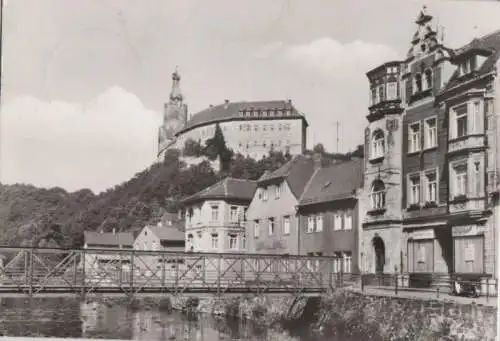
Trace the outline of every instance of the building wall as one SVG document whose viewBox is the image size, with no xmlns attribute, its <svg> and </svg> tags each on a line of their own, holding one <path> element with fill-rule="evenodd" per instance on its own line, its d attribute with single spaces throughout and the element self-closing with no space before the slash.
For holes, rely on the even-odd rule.
<svg viewBox="0 0 500 341">
<path fill-rule="evenodd" d="M 298 205 L 298 201 L 291 190 L 286 181 L 283 180 L 279 199 L 275 197 L 275 185 L 267 187 L 268 195 L 268 199 L 264 201 L 264 197 L 260 197 L 260 189 L 257 190 L 247 212 L 247 225 L 246 225 L 248 245 L 248 250 L 250 253 L 295 254 L 299 254 L 298 225 L 298 218 L 295 207 Z M 285 235 L 283 221 L 284 217 L 289 217 L 290 221 L 290 233 Z M 274 218 L 275 224 L 274 233 L 270 236 L 268 218 Z M 259 220 L 259 235 L 255 236 L 255 221 Z"/>
<path fill-rule="evenodd" d="M 344 200 L 346 201 L 333 202 L 307 206 L 299 208 L 299 233 L 300 255 L 316 255 L 341 257 L 346 253 L 351 253 L 351 272 L 359 272 L 358 259 L 359 216 L 357 200 Z M 308 231 L 309 217 L 314 218 L 320 214 L 323 218 L 323 226 L 322 231 Z M 344 218 L 345 213 L 351 217 L 351 229 L 345 229 Z M 335 214 L 339 214 L 342 218 L 340 228 L 335 225 Z"/>
<path fill-rule="evenodd" d="M 218 200 L 211 200 L 202 202 L 198 204 L 187 207 L 185 211 L 194 213 L 191 218 L 187 217 L 186 222 L 185 236 L 186 244 L 186 251 L 201 252 L 243 252 L 246 248 L 246 242 L 244 218 L 244 211 L 247 206 L 243 203 Z M 236 235 L 236 247 L 231 249 L 230 246 L 230 235 Z M 217 217 L 212 217 L 212 206 L 218 206 L 218 211 Z M 236 208 L 236 219 L 231 220 L 231 207 Z M 213 235 L 217 235 L 218 239 L 215 247 L 212 246 Z M 192 235 L 192 244 L 190 241 Z"/>
<path fill-rule="evenodd" d="M 266 119 L 262 118 L 248 120 L 236 119 L 228 121 L 223 121 L 219 123 L 225 138 L 226 145 L 236 153 L 251 157 L 255 159 L 260 159 L 268 155 L 271 149 L 284 152 L 288 150 L 291 155 L 301 154 L 305 150 L 306 136 L 305 134 L 306 126 L 303 119 L 299 118 L 282 118 Z M 199 141 L 204 144 L 206 140 L 213 137 L 215 132 L 216 122 L 196 127 L 179 135 L 175 144 L 175 148 L 183 149 L 186 140 L 191 139 L 195 141 Z"/>
</svg>

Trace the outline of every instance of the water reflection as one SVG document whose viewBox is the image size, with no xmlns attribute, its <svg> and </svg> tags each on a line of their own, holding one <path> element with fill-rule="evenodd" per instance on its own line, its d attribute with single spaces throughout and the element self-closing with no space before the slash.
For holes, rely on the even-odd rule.
<svg viewBox="0 0 500 341">
<path fill-rule="evenodd" d="M 243 323 L 237 320 L 215 319 L 205 317 L 195 318 L 189 318 L 176 312 L 169 313 L 154 307 L 143 306 L 133 308 L 123 303 L 90 300 L 85 302 L 77 298 L 68 297 L 62 298 L 35 298 L 5 297 L 0 299 L 0 335 L 7 336 L 30 336 L 103 338 L 111 339 L 158 340 L 209 341 L 236 340 L 264 340 L 268 341 L 280 340 L 295 341 L 299 339 L 278 331 L 266 330 L 250 323 Z M 310 339 L 301 338 L 301 341 L 310 341 Z"/>
</svg>

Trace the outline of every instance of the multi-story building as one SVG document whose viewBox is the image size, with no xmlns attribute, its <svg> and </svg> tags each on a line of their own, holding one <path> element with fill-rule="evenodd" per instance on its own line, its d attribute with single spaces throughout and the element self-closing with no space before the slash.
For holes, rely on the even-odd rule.
<svg viewBox="0 0 500 341">
<path fill-rule="evenodd" d="M 451 62 L 456 68 L 450 80 L 438 94 L 436 99 L 439 106 L 444 108 L 448 134 L 443 141 L 443 152 L 446 161 L 443 168 L 447 175 L 448 194 L 443 200 L 448 204 L 448 225 L 447 234 L 449 241 L 450 266 L 456 273 L 473 273 L 497 276 L 496 264 L 498 259 L 496 248 L 498 237 L 499 214 L 498 203 L 499 179 L 499 131 L 498 126 L 500 102 L 500 84 L 498 76 L 500 69 L 500 30 L 490 34 L 473 40 L 468 44 L 454 51 Z"/>
<path fill-rule="evenodd" d="M 257 189 L 247 211 L 247 225 L 248 249 L 249 253 L 299 254 L 299 235 L 297 205 L 306 185 L 315 169 L 313 158 L 301 155 L 297 155 L 280 168 L 273 172 L 265 172 L 258 181 Z"/>
<path fill-rule="evenodd" d="M 495 266 L 498 256 L 496 251 L 498 216 L 498 160 L 499 156 L 498 105 L 499 87 L 497 75 L 500 51 L 500 31 L 478 38 L 461 48 L 453 49 L 444 46 L 442 34 L 433 25 L 433 19 L 424 8 L 416 19 L 417 28 L 405 61 L 387 63 L 367 73 L 371 87 L 371 104 L 368 117 L 369 125 L 365 132 L 365 189 L 364 199 L 368 214 L 363 222 L 361 264 L 364 272 L 386 272 L 401 271 L 409 274 L 411 284 L 413 278 L 421 278 L 425 274 L 471 273 L 497 276 Z"/>
<path fill-rule="evenodd" d="M 268 155 L 270 151 L 280 151 L 294 155 L 301 154 L 305 151 L 306 143 L 306 135 L 308 124 L 305 116 L 293 106 L 291 100 L 232 102 L 226 100 L 221 104 L 210 107 L 195 114 L 187 121 L 187 107 L 183 102 L 183 98 L 179 86 L 180 76 L 176 71 L 173 75 L 173 84 L 169 103 L 165 105 L 164 122 L 159 131 L 159 142 L 158 155 L 159 161 L 163 160 L 167 149 L 172 148 L 183 149 L 186 141 L 192 140 L 203 145 L 208 138 L 213 138 L 217 123 L 223 132 L 226 144 L 233 152 L 256 159 L 260 159 Z"/>
<path fill-rule="evenodd" d="M 402 136 L 402 115 L 404 110 L 403 97 L 401 86 L 401 62 L 392 61 L 383 64 L 368 72 L 367 76 L 370 84 L 370 100 L 369 113 L 367 117 L 369 124 L 365 131 L 364 189 L 360 199 L 360 207 L 366 213 L 362 219 L 362 231 L 360 239 L 359 265 L 362 272 L 375 273 L 392 272 L 396 268 L 401 269 L 402 258 L 401 199 L 401 190 L 402 158 L 401 154 Z"/>
<path fill-rule="evenodd" d="M 228 177 L 213 185 L 187 198 L 182 201 L 185 213 L 185 251 L 200 252 L 210 252 L 225 253 L 229 252 L 240 253 L 246 251 L 245 218 L 245 212 L 253 197 L 256 187 L 256 181 L 237 179 Z"/>
<path fill-rule="evenodd" d="M 359 218 L 358 195 L 363 183 L 363 161 L 359 159 L 354 160 L 316 169 L 308 183 L 299 201 L 298 211 L 299 215 L 299 251 L 301 255 L 316 256 L 334 256 L 334 271 L 348 273 L 359 273 L 358 258 Z"/>
<path fill-rule="evenodd" d="M 447 137 L 446 120 L 444 107 L 435 101 L 435 95 L 444 87 L 452 73 L 453 68 L 449 61 L 451 50 L 444 46 L 438 30 L 433 28 L 433 18 L 423 9 L 416 21 L 417 29 L 412 39 L 410 49 L 403 64 L 402 81 L 402 91 L 406 108 L 403 120 L 403 128 L 402 155 L 403 159 L 402 188 L 403 225 L 405 245 L 401 247 L 403 270 L 411 274 L 432 273 L 448 273 L 452 271 L 450 262 L 452 254 L 451 233 L 448 227 L 447 212 L 448 187 L 446 177 L 446 153 Z"/>
</svg>

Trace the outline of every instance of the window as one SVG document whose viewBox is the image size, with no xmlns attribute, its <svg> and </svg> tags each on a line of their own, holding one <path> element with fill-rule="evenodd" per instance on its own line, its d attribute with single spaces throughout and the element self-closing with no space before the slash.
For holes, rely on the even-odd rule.
<svg viewBox="0 0 500 341">
<path fill-rule="evenodd" d="M 290 218 L 289 216 L 285 216 L 283 219 L 283 233 L 286 235 L 290 234 Z"/>
<path fill-rule="evenodd" d="M 339 273 L 343 270 L 342 269 L 343 256 L 341 252 L 336 252 L 334 253 L 333 266 L 334 270 L 333 268 L 334 273 Z"/>
<path fill-rule="evenodd" d="M 269 200 L 268 199 L 268 193 L 267 188 L 263 188 L 262 191 L 262 199 L 265 201 Z"/>
<path fill-rule="evenodd" d="M 472 125 L 472 132 L 477 133 L 482 133 L 484 132 L 483 125 L 483 117 L 482 113 L 480 109 L 480 103 L 479 101 L 475 101 L 472 105 L 472 117 L 471 121 Z"/>
<path fill-rule="evenodd" d="M 242 237 L 242 243 L 241 243 L 243 251 L 245 248 L 246 250 L 246 237 L 244 234 Z"/>
<path fill-rule="evenodd" d="M 408 143 L 409 141 L 408 148 L 408 152 L 411 153 L 416 152 L 420 150 L 420 124 L 421 123 L 418 122 L 411 124 L 409 126 Z"/>
<path fill-rule="evenodd" d="M 230 211 L 230 218 L 232 222 L 237 222 L 238 220 L 238 207 L 234 206 L 231 206 Z"/>
<path fill-rule="evenodd" d="M 457 115 L 456 119 L 457 133 L 457 137 L 462 137 L 467 135 L 467 112 L 465 112 Z"/>
<path fill-rule="evenodd" d="M 268 231 L 269 229 L 268 233 L 270 236 L 274 234 L 275 228 L 275 223 L 274 218 L 268 218 Z"/>
<path fill-rule="evenodd" d="M 343 252 L 343 266 L 344 264 L 343 271 L 345 273 L 351 273 L 352 269 L 352 253 L 348 251 L 347 252 Z"/>
<path fill-rule="evenodd" d="M 417 73 L 414 77 L 414 85 L 413 92 L 414 94 L 418 93 L 422 91 L 422 75 L 419 73 Z"/>
<path fill-rule="evenodd" d="M 373 105 L 377 103 L 377 90 L 376 88 L 372 88 L 371 91 L 371 105 Z"/>
<path fill-rule="evenodd" d="M 153 241 L 152 244 L 152 249 L 153 251 L 157 251 L 159 249 L 158 247 L 158 243 L 155 241 Z"/>
<path fill-rule="evenodd" d="M 397 99 L 397 88 L 398 84 L 394 82 L 391 82 L 387 84 L 387 100 L 392 100 Z"/>
<path fill-rule="evenodd" d="M 211 208 L 211 220 L 214 221 L 218 221 L 219 217 L 219 207 L 216 205 L 212 205 Z"/>
<path fill-rule="evenodd" d="M 373 133 L 372 140 L 372 159 L 383 157 L 385 153 L 385 140 L 383 131 L 379 129 L 378 129 Z"/>
<path fill-rule="evenodd" d="M 257 238 L 259 237 L 260 233 L 260 231 L 259 220 L 254 220 L 254 225 L 253 223 L 254 229 L 254 237 Z"/>
<path fill-rule="evenodd" d="M 323 231 L 323 216 L 320 214 L 316 216 L 316 231 L 318 232 Z"/>
<path fill-rule="evenodd" d="M 314 216 L 308 216 L 307 232 L 314 232 L 315 228 L 315 221 Z"/>
<path fill-rule="evenodd" d="M 193 245 L 193 236 L 192 234 L 188 234 L 187 242 L 189 250 L 190 249 L 192 249 Z"/>
<path fill-rule="evenodd" d="M 384 99 L 384 85 L 380 85 L 378 88 L 378 97 L 379 101 L 383 101 Z"/>
<path fill-rule="evenodd" d="M 420 201 L 420 177 L 419 173 L 414 175 L 410 175 L 409 178 L 410 185 L 409 196 L 409 204 L 418 204 Z"/>
<path fill-rule="evenodd" d="M 461 196 L 466 195 L 467 181 L 467 166 L 464 162 L 464 164 L 455 165 L 452 169 L 452 177 L 451 190 L 453 197 Z"/>
<path fill-rule="evenodd" d="M 336 213 L 334 217 L 334 230 L 341 230 L 342 228 L 342 217 L 340 213 Z"/>
<path fill-rule="evenodd" d="M 427 69 L 424 74 L 425 76 L 425 89 L 431 89 L 433 86 L 433 74 L 431 69 Z"/>
<path fill-rule="evenodd" d="M 277 185 L 276 187 L 275 185 L 275 199 L 279 199 L 280 197 L 281 185 Z"/>
<path fill-rule="evenodd" d="M 425 132 L 425 148 L 432 148 L 437 146 L 437 123 L 436 125 L 437 119 L 435 118 L 430 118 L 426 120 L 425 121 L 425 126 L 424 124 Z"/>
<path fill-rule="evenodd" d="M 462 76 L 470 73 L 472 68 L 472 60 L 470 59 L 468 59 L 460 65 L 460 72 Z"/>
<path fill-rule="evenodd" d="M 344 216 L 344 229 L 347 230 L 352 230 L 352 215 L 349 213 L 345 213 Z"/>
<path fill-rule="evenodd" d="M 425 199 L 428 203 L 432 202 L 436 203 L 437 201 L 437 174 L 436 169 L 432 171 L 426 172 L 425 177 L 425 183 L 426 181 L 425 190 Z"/>
<path fill-rule="evenodd" d="M 237 249 L 237 235 L 235 234 L 229 234 L 229 249 L 233 250 L 236 249 Z"/>
<path fill-rule="evenodd" d="M 218 249 L 219 243 L 218 235 L 219 234 L 215 233 L 211 235 L 211 245 L 212 249 Z"/>
<path fill-rule="evenodd" d="M 385 207 L 385 184 L 380 180 L 376 180 L 372 183 L 371 194 L 371 204 L 373 210 L 381 209 Z"/>
<path fill-rule="evenodd" d="M 307 255 L 309 258 L 307 260 L 306 266 L 308 271 L 313 271 L 313 260 L 310 258 L 314 257 L 314 253 L 310 252 L 308 252 Z"/>
</svg>

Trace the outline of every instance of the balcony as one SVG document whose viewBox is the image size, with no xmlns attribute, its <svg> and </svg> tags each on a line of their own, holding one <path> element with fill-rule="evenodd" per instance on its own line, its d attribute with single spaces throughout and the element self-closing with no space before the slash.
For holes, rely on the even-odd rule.
<svg viewBox="0 0 500 341">
<path fill-rule="evenodd" d="M 448 155 L 452 154 L 457 153 L 464 151 L 471 150 L 476 150 L 480 149 L 485 148 L 485 139 L 483 134 L 476 134 L 474 135 L 468 135 L 454 139 L 449 141 L 448 148 Z"/>
<path fill-rule="evenodd" d="M 206 220 L 204 221 L 200 221 L 186 222 L 186 230 L 199 228 L 204 227 L 210 228 L 211 227 L 221 227 L 240 228 L 244 228 L 245 226 L 245 222 L 243 221 L 221 220 L 215 221 L 217 220 Z"/>
<path fill-rule="evenodd" d="M 456 196 L 451 199 L 449 203 L 449 211 L 452 215 L 454 213 L 469 212 L 480 212 L 485 210 L 486 206 L 485 198 L 481 197 L 476 197 L 472 198 L 465 195 L 459 195 L 461 196 Z"/>
<path fill-rule="evenodd" d="M 380 119 L 389 114 L 401 114 L 404 110 L 401 104 L 401 99 L 395 99 L 391 100 L 383 100 L 374 104 L 369 107 L 369 113 L 366 117 L 369 122 L 372 122 Z"/>
</svg>

